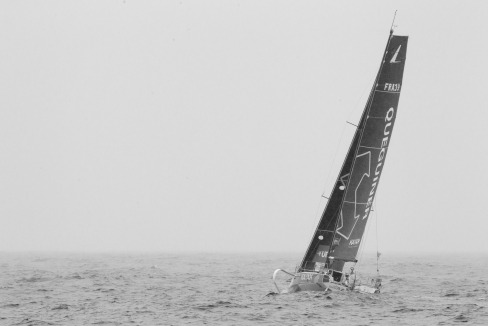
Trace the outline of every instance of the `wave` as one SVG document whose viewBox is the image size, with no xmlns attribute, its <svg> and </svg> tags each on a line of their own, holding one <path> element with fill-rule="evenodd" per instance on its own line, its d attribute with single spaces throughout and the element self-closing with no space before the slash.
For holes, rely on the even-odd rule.
<svg viewBox="0 0 488 326">
<path fill-rule="evenodd" d="M 452 297 L 459 296 L 459 293 L 455 292 L 448 292 L 443 295 L 441 296 L 446 297 Z"/>
<path fill-rule="evenodd" d="M 209 310 L 216 307 L 216 305 L 210 304 L 206 305 L 199 305 L 194 307 L 195 309 L 200 310 Z"/>
<path fill-rule="evenodd" d="M 30 318 L 26 318 L 24 319 L 18 323 L 12 325 L 27 325 L 31 326 L 42 325 L 54 325 L 54 324 L 40 320 L 32 319 Z"/>
<path fill-rule="evenodd" d="M 460 314 L 453 318 L 455 321 L 464 322 L 468 322 L 470 319 L 466 316 L 464 314 Z"/>
<path fill-rule="evenodd" d="M 104 293 L 116 291 L 115 290 L 114 288 L 98 288 L 93 291 L 103 292 Z"/>
<path fill-rule="evenodd" d="M 322 292 L 299 292 L 291 294 L 277 294 L 271 279 L 272 271 L 281 261 L 265 266 L 254 265 L 250 259 L 244 263 L 214 260 L 209 265 L 207 257 L 192 257 L 169 262 L 156 259 L 152 261 L 121 257 L 108 258 L 102 267 L 98 256 L 86 261 L 55 260 L 43 263 L 42 269 L 31 265 L 31 261 L 10 263 L 0 275 L 0 325 L 34 326 L 78 324 L 97 326 L 126 325 L 133 321 L 132 325 L 202 325 L 234 325 L 239 326 L 259 324 L 291 326 L 300 325 L 320 325 L 325 319 L 332 325 L 364 325 L 387 326 L 399 324 L 420 325 L 446 325 L 465 324 L 488 325 L 488 281 L 481 281 L 485 276 L 486 267 L 472 270 L 469 278 L 459 274 L 449 274 L 440 267 L 428 274 L 409 269 L 408 264 L 403 270 L 392 264 L 391 270 L 395 271 L 382 276 L 384 287 L 381 294 L 369 295 L 346 291 Z M 188 272 L 187 268 L 195 260 L 199 267 Z M 371 264 L 371 273 L 365 271 L 364 276 L 374 274 L 376 266 Z"/>
<path fill-rule="evenodd" d="M 391 311 L 394 313 L 402 313 L 419 312 L 425 310 L 423 309 L 409 308 L 403 307 L 405 308 L 401 308 Z"/>
<path fill-rule="evenodd" d="M 394 278 L 388 281 L 393 283 L 398 282 L 404 282 L 405 280 L 406 279 L 399 277 L 395 277 L 397 278 Z"/>
<path fill-rule="evenodd" d="M 66 304 L 61 304 L 59 305 L 54 307 L 50 310 L 64 310 L 69 309 L 69 306 Z"/>
<path fill-rule="evenodd" d="M 33 277 L 22 278 L 17 281 L 20 283 L 24 282 L 26 283 L 43 282 L 49 281 L 53 279 L 53 278 L 44 277 L 40 276 L 31 276 Z"/>
<path fill-rule="evenodd" d="M 200 305 L 194 306 L 194 309 L 203 310 L 209 310 L 215 308 L 221 307 L 230 308 L 248 308 L 248 306 L 246 305 L 236 304 L 229 301 L 219 300 L 214 303 L 215 304 Z"/>
<path fill-rule="evenodd" d="M 69 280 L 76 279 L 74 280 L 78 280 L 85 279 L 77 273 L 74 273 L 63 277 L 64 279 Z"/>
<path fill-rule="evenodd" d="M 114 324 L 114 322 L 110 321 L 96 321 L 98 322 L 94 322 L 91 324 L 97 325 L 110 324 Z"/>
</svg>

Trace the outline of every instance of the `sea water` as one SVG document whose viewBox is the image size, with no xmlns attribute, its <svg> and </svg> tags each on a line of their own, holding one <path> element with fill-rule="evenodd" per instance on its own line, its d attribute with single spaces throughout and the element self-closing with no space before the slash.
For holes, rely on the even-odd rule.
<svg viewBox="0 0 488 326">
<path fill-rule="evenodd" d="M 47 254 L 36 253 L 24 254 L 0 253 L 0 325 L 396 325 L 488 325 L 488 255 L 403 255 L 383 254 L 380 259 L 380 271 L 383 281 L 382 294 L 362 294 L 346 291 L 339 291 L 327 293 L 310 292 L 276 295 L 271 273 L 278 267 L 293 271 L 302 256 L 298 254 L 70 254 Z M 376 255 L 365 255 L 356 269 L 358 277 L 367 280 L 376 274 Z M 279 285 L 286 283 L 288 277 L 284 273 Z"/>
</svg>

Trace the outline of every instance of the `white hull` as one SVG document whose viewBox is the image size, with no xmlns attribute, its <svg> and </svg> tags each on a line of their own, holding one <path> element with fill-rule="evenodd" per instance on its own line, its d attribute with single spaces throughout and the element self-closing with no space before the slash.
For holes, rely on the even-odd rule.
<svg viewBox="0 0 488 326">
<path fill-rule="evenodd" d="M 341 283 L 334 281 L 329 282 L 328 280 L 324 280 L 324 274 L 315 272 L 305 272 L 294 274 L 289 273 L 280 269 L 279 269 L 274 272 L 273 277 L 278 293 L 291 293 L 303 291 L 314 291 L 318 292 L 331 291 L 352 291 L 362 293 L 380 293 L 380 290 L 374 287 L 363 285 L 358 285 L 353 288 L 347 286 Z M 281 290 L 276 283 L 276 274 L 281 271 L 293 277 L 287 289 Z"/>
</svg>

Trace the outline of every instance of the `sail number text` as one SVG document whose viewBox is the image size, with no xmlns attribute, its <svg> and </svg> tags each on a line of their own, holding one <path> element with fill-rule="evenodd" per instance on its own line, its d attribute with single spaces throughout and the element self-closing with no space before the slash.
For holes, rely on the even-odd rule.
<svg viewBox="0 0 488 326">
<path fill-rule="evenodd" d="M 309 273 L 302 273 L 300 277 L 302 279 L 300 280 L 308 281 L 312 281 L 313 277 L 313 274 Z"/>
<path fill-rule="evenodd" d="M 400 84 L 397 84 L 385 83 L 384 88 L 385 91 L 391 91 L 395 92 L 400 91 Z"/>
</svg>

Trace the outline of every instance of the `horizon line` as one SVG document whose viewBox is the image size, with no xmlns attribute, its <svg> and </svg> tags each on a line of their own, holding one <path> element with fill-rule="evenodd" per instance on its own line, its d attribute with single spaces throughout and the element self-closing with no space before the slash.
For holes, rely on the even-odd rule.
<svg viewBox="0 0 488 326">
<path fill-rule="evenodd" d="M 265 254 L 296 255 L 303 255 L 303 252 L 293 251 L 282 251 L 270 250 L 266 251 L 244 250 L 28 250 L 24 249 L 18 250 L 0 250 L 0 254 L 179 254 L 186 255 L 209 254 L 256 254 L 260 255 Z M 405 255 L 475 255 L 479 254 L 488 255 L 488 251 L 416 251 L 384 250 L 379 253 L 382 255 L 398 255 L 396 254 Z M 360 255 L 376 255 L 377 251 L 365 251 Z"/>
</svg>

